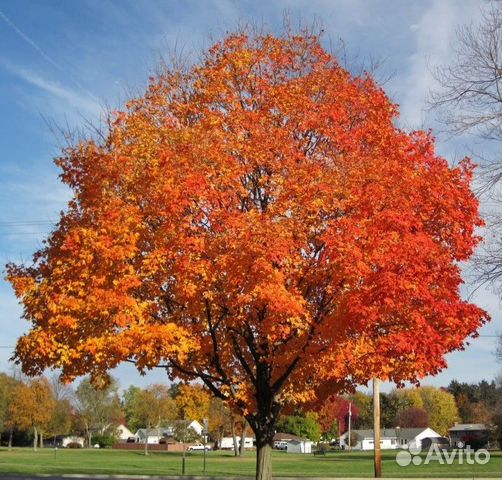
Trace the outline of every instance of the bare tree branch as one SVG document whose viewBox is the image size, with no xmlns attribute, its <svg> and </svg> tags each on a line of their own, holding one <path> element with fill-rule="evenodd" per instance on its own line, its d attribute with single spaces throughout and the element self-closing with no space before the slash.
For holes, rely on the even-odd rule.
<svg viewBox="0 0 502 480">
<path fill-rule="evenodd" d="M 487 223 L 485 234 L 485 240 L 473 262 L 474 282 L 477 286 L 490 285 L 498 292 L 502 292 L 502 164 L 500 157 L 502 134 L 502 0 L 493 0 L 482 10 L 482 21 L 477 25 L 472 24 L 461 27 L 457 30 L 456 43 L 453 47 L 454 61 L 449 65 L 436 67 L 432 73 L 441 88 L 430 94 L 430 106 L 438 112 L 439 119 L 445 127 L 445 131 L 452 135 L 472 134 L 482 141 L 496 143 L 496 154 L 491 158 L 479 153 L 473 153 L 481 165 L 480 184 L 478 195 L 482 196 L 487 211 L 483 213 Z"/>
</svg>

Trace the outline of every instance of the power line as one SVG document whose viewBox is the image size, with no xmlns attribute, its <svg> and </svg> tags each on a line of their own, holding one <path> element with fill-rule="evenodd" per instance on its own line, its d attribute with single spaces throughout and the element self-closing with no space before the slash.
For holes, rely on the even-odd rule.
<svg viewBox="0 0 502 480">
<path fill-rule="evenodd" d="M 48 234 L 51 232 L 0 232 L 0 236 L 22 235 L 33 235 L 44 234 Z"/>
<path fill-rule="evenodd" d="M 51 225 L 55 223 L 55 222 L 44 220 L 34 220 L 30 221 L 0 221 L 0 227 L 13 227 L 22 226 L 43 225 Z"/>
</svg>

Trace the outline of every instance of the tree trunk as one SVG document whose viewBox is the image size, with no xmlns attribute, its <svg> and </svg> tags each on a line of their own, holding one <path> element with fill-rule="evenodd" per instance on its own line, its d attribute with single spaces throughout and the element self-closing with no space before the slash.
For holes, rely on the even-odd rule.
<svg viewBox="0 0 502 480">
<path fill-rule="evenodd" d="M 39 444 L 40 448 L 43 448 L 43 431 L 40 431 L 39 440 Z"/>
<path fill-rule="evenodd" d="M 381 447 L 380 442 L 381 438 L 380 431 L 380 380 L 376 378 L 373 381 L 373 396 L 374 430 L 374 474 L 375 478 L 379 478 L 382 476 L 381 453 Z"/>
<path fill-rule="evenodd" d="M 33 432 L 34 436 L 33 441 L 33 450 L 36 451 L 37 451 L 38 441 L 38 432 L 36 427 L 33 427 Z"/>
<path fill-rule="evenodd" d="M 236 416 L 232 415 L 231 426 L 231 430 L 233 441 L 234 454 L 237 458 L 238 454 L 238 449 L 236 431 L 236 424 L 235 417 Z"/>
<path fill-rule="evenodd" d="M 256 464 L 256 480 L 272 480 L 272 461 L 273 439 L 275 432 L 275 424 L 278 416 L 278 412 L 271 412 L 267 415 L 263 415 L 260 421 L 256 422 L 256 419 L 247 419 L 254 432 L 256 437 L 256 447 L 257 451 Z"/>
<path fill-rule="evenodd" d="M 9 430 L 8 450 L 10 451 L 12 448 L 13 434 L 13 430 L 12 426 Z"/>
<path fill-rule="evenodd" d="M 220 428 L 219 443 L 218 448 L 221 449 L 222 441 L 222 440 L 225 435 L 225 429 L 222 425 Z"/>
<path fill-rule="evenodd" d="M 88 430 L 87 432 L 87 436 L 88 448 L 92 448 L 92 432 Z"/>
<path fill-rule="evenodd" d="M 261 446 L 257 441 L 257 451 L 256 474 L 256 480 L 272 480 L 272 445 L 268 443 Z"/>
<path fill-rule="evenodd" d="M 148 433 L 146 433 L 145 442 L 144 451 L 144 455 L 147 456 L 148 454 Z"/>
<path fill-rule="evenodd" d="M 242 427 L 241 439 L 239 447 L 239 456 L 243 456 L 243 455 L 245 451 L 245 441 L 248 427 L 248 423 L 246 419 L 244 417 Z"/>
</svg>

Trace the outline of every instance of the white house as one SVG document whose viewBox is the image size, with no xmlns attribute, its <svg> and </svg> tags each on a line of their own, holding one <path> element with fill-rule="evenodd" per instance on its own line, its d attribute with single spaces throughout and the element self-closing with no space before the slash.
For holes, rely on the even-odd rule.
<svg viewBox="0 0 502 480">
<path fill-rule="evenodd" d="M 394 429 L 381 429 L 380 449 L 386 449 L 409 448 L 421 448 L 423 439 L 441 438 L 441 435 L 430 428 L 402 428 L 398 427 Z M 374 450 L 374 434 L 373 430 L 352 430 L 351 435 L 355 443 L 352 447 L 353 450 Z M 348 431 L 340 436 L 340 446 L 345 449 L 349 449 Z"/>
<path fill-rule="evenodd" d="M 188 427 L 193 429 L 196 433 L 197 435 L 201 436 L 203 432 L 204 428 L 198 421 L 194 420 L 188 425 Z"/>
<path fill-rule="evenodd" d="M 119 441 L 125 441 L 129 438 L 134 437 L 134 435 L 124 424 L 120 424 L 116 429 Z"/>
<path fill-rule="evenodd" d="M 220 444 L 220 448 L 223 450 L 228 449 L 232 449 L 234 448 L 234 444 L 233 437 L 222 437 Z M 244 448 L 253 448 L 254 446 L 254 438 L 252 437 L 245 437 L 244 440 Z M 238 447 L 240 445 L 241 437 L 240 436 L 236 436 L 237 443 Z"/>
<path fill-rule="evenodd" d="M 150 444 L 158 444 L 161 439 L 166 439 L 174 436 L 175 423 L 182 421 L 174 421 L 172 425 L 165 427 L 145 429 L 146 428 L 139 428 L 135 435 L 130 434 L 135 440 L 136 443 L 145 443 L 146 440 Z M 189 423 L 187 427 L 193 429 L 196 434 L 200 436 L 203 431 L 203 427 L 198 421 L 194 420 Z"/>
<path fill-rule="evenodd" d="M 188 424 L 186 428 L 190 428 L 199 436 L 201 436 L 203 432 L 204 428 L 198 421 L 194 420 Z M 167 426 L 164 430 L 165 430 L 165 436 L 170 437 L 174 435 L 175 426 L 178 424 L 182 424 L 185 420 L 174 420 L 171 425 Z"/>
<path fill-rule="evenodd" d="M 287 447 L 286 449 L 287 453 L 303 453 L 308 454 L 312 453 L 312 441 L 307 439 L 299 438 L 295 438 L 297 439 L 292 439 L 287 441 Z"/>
<path fill-rule="evenodd" d="M 162 438 L 167 438 L 169 435 L 169 430 L 165 428 L 154 428 L 148 429 L 144 428 L 140 428 L 133 437 L 134 437 L 136 443 L 158 444 Z"/>
</svg>

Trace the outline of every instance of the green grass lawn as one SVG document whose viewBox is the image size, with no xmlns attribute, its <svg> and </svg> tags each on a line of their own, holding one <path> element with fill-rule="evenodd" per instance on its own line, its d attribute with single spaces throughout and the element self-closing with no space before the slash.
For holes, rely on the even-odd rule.
<svg viewBox="0 0 502 480">
<path fill-rule="evenodd" d="M 84 450 L 59 449 L 55 457 L 53 449 L 44 449 L 34 452 L 25 448 L 17 448 L 11 451 L 0 449 L 0 473 L 25 474 L 102 474 L 155 475 L 164 476 L 181 474 L 181 453 L 167 452 L 154 452 L 145 457 L 141 451 L 105 450 Z M 304 455 L 273 451 L 273 467 L 274 477 L 287 476 L 350 477 L 364 476 L 371 477 L 373 473 L 372 452 L 348 452 L 330 453 L 325 456 Z M 500 478 L 502 470 L 502 452 L 491 452 L 491 461 L 485 465 L 471 465 L 465 464 L 441 465 L 433 461 L 428 465 L 401 467 L 395 463 L 395 451 L 385 451 L 383 455 L 383 474 L 387 477 L 493 477 Z M 255 456 L 251 451 L 242 458 L 236 458 L 229 452 L 208 452 L 207 457 L 207 465 L 206 476 L 254 476 Z M 186 475 L 203 475 L 203 453 L 186 453 Z"/>
</svg>

